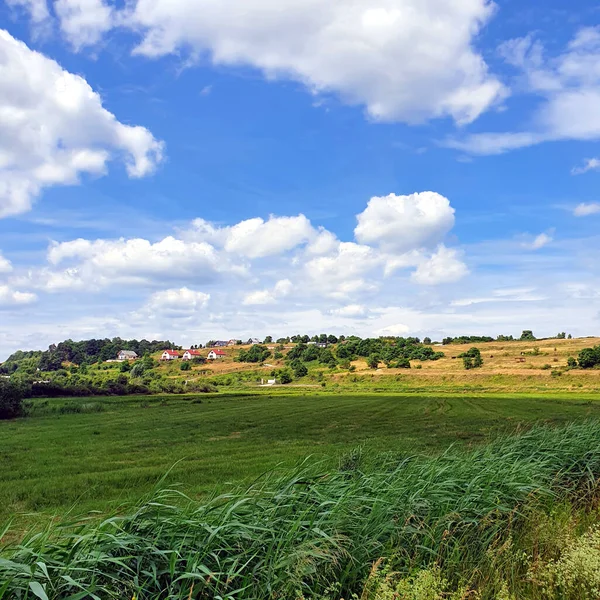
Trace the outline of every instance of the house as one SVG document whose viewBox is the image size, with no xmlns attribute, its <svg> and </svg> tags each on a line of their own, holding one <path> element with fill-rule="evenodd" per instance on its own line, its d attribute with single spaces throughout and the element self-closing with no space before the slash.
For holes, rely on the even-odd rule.
<svg viewBox="0 0 600 600">
<path fill-rule="evenodd" d="M 191 360 L 194 358 L 202 358 L 202 355 L 200 351 L 195 349 L 190 349 L 185 351 L 182 357 L 183 360 Z"/>
<path fill-rule="evenodd" d="M 173 350 L 165 350 L 161 356 L 161 360 L 174 360 L 180 358 L 180 356 L 178 352 Z"/>
<path fill-rule="evenodd" d="M 252 345 L 261 344 L 260 340 L 257 338 L 250 338 L 247 343 L 248 345 Z"/>
<path fill-rule="evenodd" d="M 215 350 L 211 350 L 208 354 L 207 359 L 210 360 L 214 360 L 223 358 L 226 354 L 223 350 L 217 349 Z"/>
<path fill-rule="evenodd" d="M 136 360 L 138 357 L 137 353 L 133 351 L 127 350 L 121 350 L 118 354 L 117 358 L 119 361 L 132 360 Z"/>
<path fill-rule="evenodd" d="M 225 347 L 229 344 L 227 343 L 229 342 L 220 340 L 221 341 L 215 341 L 213 345 L 213 347 Z"/>
<path fill-rule="evenodd" d="M 227 342 L 227 346 L 234 346 L 240 344 L 241 344 L 241 340 L 236 339 L 232 339 Z"/>
</svg>

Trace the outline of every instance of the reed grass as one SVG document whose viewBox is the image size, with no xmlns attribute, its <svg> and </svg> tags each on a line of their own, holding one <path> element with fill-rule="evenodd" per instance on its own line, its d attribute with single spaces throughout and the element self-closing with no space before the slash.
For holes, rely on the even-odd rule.
<svg viewBox="0 0 600 600">
<path fill-rule="evenodd" d="M 537 427 L 517 435 L 504 437 L 472 451 L 451 448 L 438 457 L 397 457 L 386 455 L 370 459 L 356 453 L 342 461 L 337 469 L 324 469 L 324 465 L 307 460 L 293 470 L 271 472 L 244 489 L 197 503 L 174 489 L 157 490 L 126 515 L 114 515 L 99 522 L 97 518 L 52 526 L 0 551 L 0 600 L 78 600 L 89 599 L 185 600 L 210 598 L 263 599 L 323 598 L 335 583 L 341 598 L 363 590 L 374 563 L 383 558 L 392 570 L 408 573 L 436 564 L 449 573 L 476 572 L 489 549 L 500 544 L 526 523 L 530 511 L 568 500 L 587 504 L 595 497 L 600 467 L 600 422 L 591 421 L 559 428 Z"/>
</svg>

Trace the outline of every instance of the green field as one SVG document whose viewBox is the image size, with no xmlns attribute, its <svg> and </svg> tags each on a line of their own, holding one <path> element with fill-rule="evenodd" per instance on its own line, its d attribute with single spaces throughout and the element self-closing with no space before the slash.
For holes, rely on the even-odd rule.
<svg viewBox="0 0 600 600">
<path fill-rule="evenodd" d="M 122 398 L 38 401 L 32 417 L 0 424 L 0 522 L 18 514 L 17 521 L 34 522 L 36 513 L 63 515 L 71 507 L 78 513 L 90 510 L 108 511 L 123 502 L 136 500 L 147 491 L 170 469 L 168 485 L 181 484 L 187 493 L 196 495 L 256 477 L 279 465 L 291 466 L 309 455 L 332 461 L 360 445 L 368 450 L 404 453 L 436 453 L 455 443 L 465 444 L 481 442 L 501 432 L 514 431 L 521 425 L 539 421 L 559 423 L 600 416 L 600 402 L 579 396 L 567 397 L 498 396 L 472 397 L 397 395 L 334 395 L 310 391 L 312 395 L 276 394 Z"/>
</svg>

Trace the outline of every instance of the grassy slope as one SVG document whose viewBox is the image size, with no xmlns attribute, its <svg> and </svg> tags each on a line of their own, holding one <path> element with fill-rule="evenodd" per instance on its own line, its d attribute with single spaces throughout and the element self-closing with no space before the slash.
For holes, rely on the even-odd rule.
<svg viewBox="0 0 600 600">
<path fill-rule="evenodd" d="M 62 513 L 76 502 L 79 511 L 93 508 L 107 511 L 112 503 L 137 498 L 146 491 L 179 460 L 169 477 L 169 481 L 183 483 L 188 492 L 201 493 L 230 481 L 236 482 L 257 476 L 280 463 L 290 464 L 310 454 L 333 458 L 361 444 L 376 451 L 435 452 L 454 442 L 479 441 L 500 431 L 514 429 L 519 423 L 543 420 L 557 422 L 600 416 L 600 403 L 580 397 L 568 399 L 526 396 L 484 397 L 351 395 L 314 393 L 310 395 L 276 395 L 203 397 L 200 405 L 191 397 L 169 397 L 163 405 L 158 398 L 118 398 L 103 400 L 104 412 L 40 416 L 0 424 L 0 520 L 18 512 L 41 511 Z"/>
<path fill-rule="evenodd" d="M 446 356 L 438 361 L 412 362 L 413 369 L 388 369 L 382 364 L 378 370 L 369 369 L 364 358 L 353 363 L 356 370 L 353 374 L 341 368 L 332 371 L 315 362 L 309 365 L 310 376 L 294 383 L 319 385 L 322 376 L 329 387 L 333 385 L 347 391 L 374 390 L 397 392 L 420 391 L 446 392 L 450 391 L 475 393 L 480 392 L 513 392 L 518 391 L 535 393 L 558 392 L 600 393 L 600 370 L 565 370 L 569 356 L 576 357 L 582 349 L 600 344 L 600 338 L 580 338 L 569 340 L 548 339 L 525 342 L 496 342 L 460 345 L 434 346 L 434 350 L 443 352 Z M 255 386 L 260 377 L 267 378 L 274 367 L 279 368 L 285 366 L 285 361 L 271 358 L 267 362 L 271 367 L 234 362 L 242 346 L 224 348 L 227 357 L 206 365 L 194 366 L 192 371 L 181 372 L 179 361 L 162 362 L 157 371 L 171 378 L 202 381 L 227 378 L 235 386 Z M 470 371 L 464 371 L 462 360 L 454 358 L 474 346 L 481 350 L 484 361 L 483 368 Z M 119 370 L 119 365 L 113 362 L 112 366 L 104 364 L 100 368 Z M 560 377 L 551 376 L 554 369 L 562 372 Z M 536 349 L 540 352 L 534 356 L 530 354 Z M 287 345 L 284 353 L 294 346 Z M 552 369 L 542 369 L 547 364 Z"/>
</svg>

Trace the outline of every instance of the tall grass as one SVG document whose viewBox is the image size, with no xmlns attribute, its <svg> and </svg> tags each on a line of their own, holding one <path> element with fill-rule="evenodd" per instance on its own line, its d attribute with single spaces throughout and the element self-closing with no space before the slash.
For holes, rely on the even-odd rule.
<svg viewBox="0 0 600 600">
<path fill-rule="evenodd" d="M 384 556 L 390 568 L 408 573 L 435 563 L 448 571 L 476 570 L 487 550 L 506 539 L 524 523 L 529 509 L 569 499 L 585 502 L 594 496 L 600 469 L 600 422 L 589 422 L 557 429 L 539 427 L 516 436 L 506 437 L 470 452 L 451 449 L 437 458 L 382 458 L 364 469 L 357 454 L 334 471 L 324 471 L 308 461 L 292 472 L 270 473 L 245 490 L 215 497 L 199 505 L 173 490 L 159 491 L 145 500 L 130 514 L 76 524 L 63 524 L 29 537 L 18 546 L 5 548 L 0 559 L 0 600 L 18 600 L 38 598 L 80 600 L 86 598 L 156 600 L 160 599 L 225 598 L 321 598 L 334 583 L 339 584 L 341 598 L 363 589 L 373 562 Z"/>
</svg>

